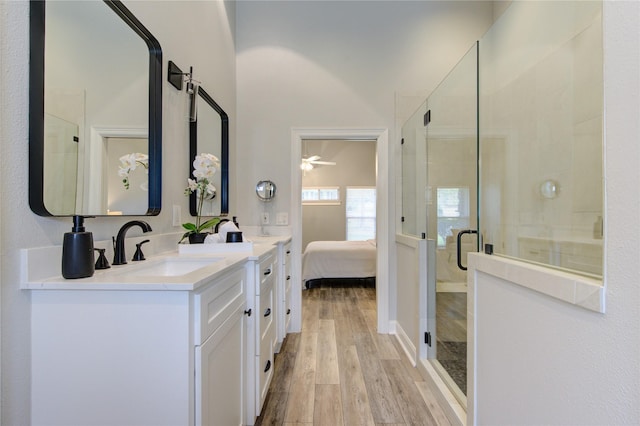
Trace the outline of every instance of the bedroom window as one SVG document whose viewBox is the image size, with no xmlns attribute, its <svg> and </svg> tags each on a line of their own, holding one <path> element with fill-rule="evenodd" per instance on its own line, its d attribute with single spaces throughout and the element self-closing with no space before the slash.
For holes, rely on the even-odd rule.
<svg viewBox="0 0 640 426">
<path fill-rule="evenodd" d="M 452 230 L 468 229 L 469 225 L 469 187 L 439 187 L 437 190 L 437 209 L 438 247 L 445 247 L 447 236 L 451 236 L 456 237 Z"/>
<path fill-rule="evenodd" d="M 302 187 L 302 204 L 325 205 L 340 205 L 340 192 L 339 187 Z"/>
<path fill-rule="evenodd" d="M 362 241 L 376 238 L 376 187 L 346 187 L 346 239 L 350 241 Z"/>
</svg>

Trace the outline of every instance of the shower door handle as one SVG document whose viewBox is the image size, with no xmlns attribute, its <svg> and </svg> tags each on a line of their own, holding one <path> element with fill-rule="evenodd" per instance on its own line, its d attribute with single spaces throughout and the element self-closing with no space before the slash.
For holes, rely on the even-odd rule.
<svg viewBox="0 0 640 426">
<path fill-rule="evenodd" d="M 477 234 L 478 232 L 477 230 L 469 229 L 465 230 L 463 230 L 458 233 L 457 238 L 457 264 L 460 269 L 466 271 L 467 267 L 463 266 L 461 260 L 462 255 L 461 250 L 461 243 L 462 235 L 465 234 Z"/>
</svg>

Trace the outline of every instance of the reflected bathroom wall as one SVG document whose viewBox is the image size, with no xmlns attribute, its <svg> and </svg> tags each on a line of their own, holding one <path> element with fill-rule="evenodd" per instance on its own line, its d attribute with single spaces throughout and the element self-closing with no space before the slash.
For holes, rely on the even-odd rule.
<svg viewBox="0 0 640 426">
<path fill-rule="evenodd" d="M 480 230 L 486 243 L 493 243 L 495 253 L 598 276 L 602 275 L 603 184 L 602 131 L 603 110 L 602 37 L 602 4 L 598 2 L 514 2 L 480 41 L 479 69 L 480 73 L 481 197 Z"/>
<path fill-rule="evenodd" d="M 44 155 L 46 159 L 44 171 L 44 185 L 45 203 L 53 214 L 63 214 L 70 211 L 75 211 L 77 193 L 76 188 L 78 169 L 78 140 L 79 132 L 78 125 L 50 114 L 45 114 L 45 137 L 48 142 L 45 146 Z"/>
<path fill-rule="evenodd" d="M 149 203 L 148 191 L 139 193 L 139 199 L 134 198 L 130 192 L 125 198 L 131 202 L 127 205 L 117 202 L 115 206 L 109 203 L 122 186 L 120 179 L 110 179 L 110 175 L 118 172 L 118 164 L 107 165 L 112 159 L 107 157 L 108 139 L 114 137 L 147 136 L 149 119 L 149 51 L 144 41 L 118 16 L 103 2 L 48 1 L 46 5 L 44 110 L 47 115 L 60 118 L 77 126 L 77 155 L 75 188 L 60 187 L 61 181 L 53 178 L 44 189 L 45 206 L 52 215 L 106 215 L 113 211 L 131 215 L 142 215 L 147 212 Z M 68 176 L 69 169 L 57 169 L 50 156 L 44 156 L 44 167 L 54 174 Z M 55 194 L 65 191 L 65 198 L 71 189 L 75 196 L 74 204 L 59 202 L 57 195 L 49 195 L 48 190 Z M 48 118 L 45 122 L 45 149 L 49 149 L 49 136 L 56 133 Z M 142 150 L 132 146 L 126 153 L 138 152 L 149 153 L 148 145 Z M 111 188 L 110 181 L 118 186 Z"/>
<path fill-rule="evenodd" d="M 200 96 L 197 97 L 197 139 L 198 149 L 197 154 L 204 153 L 212 153 L 220 158 L 222 150 L 222 142 L 221 138 L 222 130 L 222 123 L 220 114 L 216 111 Z M 202 212 L 202 216 L 220 216 L 221 212 L 221 200 L 222 174 L 220 170 L 211 178 L 211 183 L 216 187 L 217 193 L 213 199 L 207 199 L 203 201 Z"/>
</svg>

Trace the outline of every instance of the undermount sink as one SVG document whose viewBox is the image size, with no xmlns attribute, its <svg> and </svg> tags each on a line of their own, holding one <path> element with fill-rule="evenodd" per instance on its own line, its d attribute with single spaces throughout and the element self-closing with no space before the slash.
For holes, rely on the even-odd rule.
<svg viewBox="0 0 640 426">
<path fill-rule="evenodd" d="M 197 270 L 211 265 L 223 259 L 224 258 L 206 258 L 198 259 L 188 258 L 172 257 L 163 259 L 144 261 L 145 264 L 130 270 L 123 270 L 122 272 L 132 276 L 156 276 L 174 277 L 188 274 Z"/>
</svg>

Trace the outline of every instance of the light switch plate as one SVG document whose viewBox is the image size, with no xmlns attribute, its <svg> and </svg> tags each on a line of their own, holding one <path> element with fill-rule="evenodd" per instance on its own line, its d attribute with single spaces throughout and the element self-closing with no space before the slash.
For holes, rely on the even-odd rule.
<svg viewBox="0 0 640 426">
<path fill-rule="evenodd" d="M 180 226 L 181 224 L 181 206 L 177 205 L 173 205 L 173 214 L 172 225 L 175 226 Z"/>
<path fill-rule="evenodd" d="M 269 213 L 267 212 L 263 212 L 262 215 L 261 220 L 261 224 L 264 225 L 268 225 L 269 223 Z"/>
<path fill-rule="evenodd" d="M 278 212 L 276 218 L 276 225 L 284 225 L 284 226 L 288 225 L 288 213 L 286 212 Z"/>
</svg>

